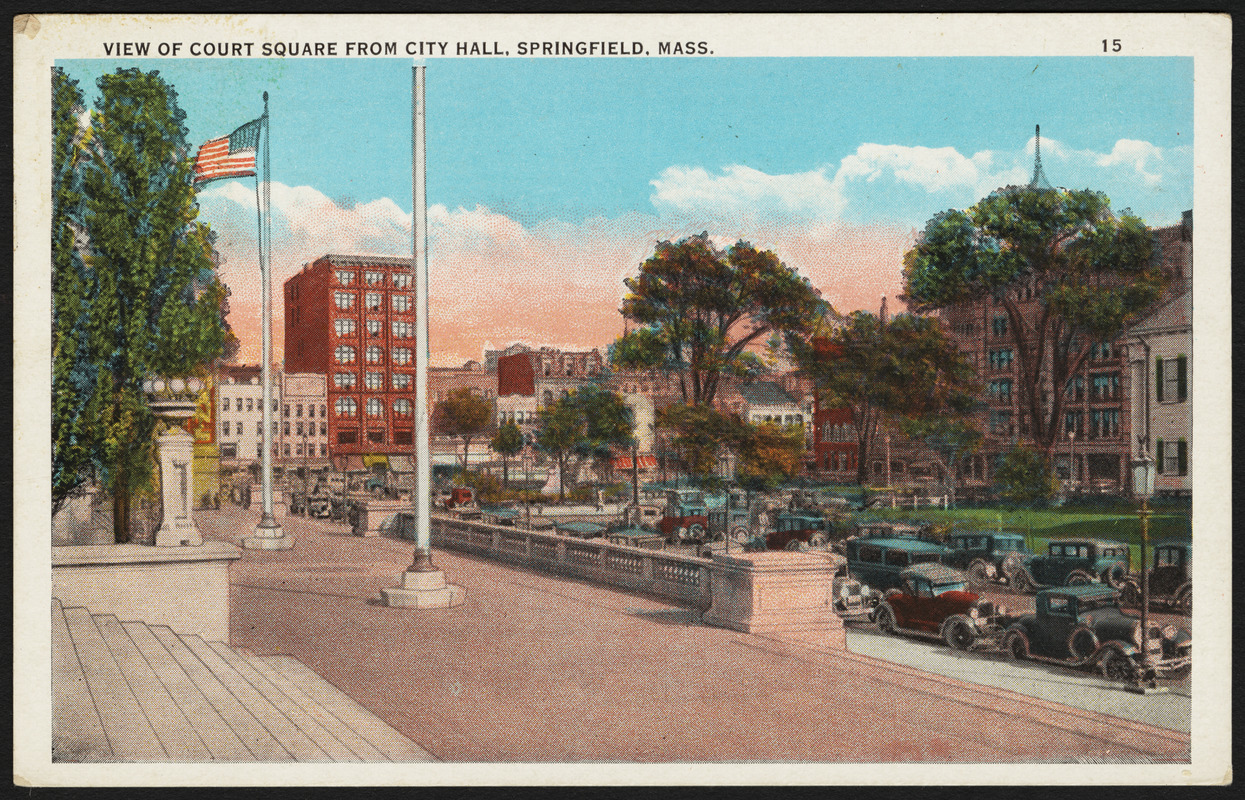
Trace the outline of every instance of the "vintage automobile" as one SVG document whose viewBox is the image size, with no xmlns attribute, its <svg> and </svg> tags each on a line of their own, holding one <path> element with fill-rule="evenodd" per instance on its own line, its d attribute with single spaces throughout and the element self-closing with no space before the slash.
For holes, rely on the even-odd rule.
<svg viewBox="0 0 1245 800">
<path fill-rule="evenodd" d="M 745 543 L 751 536 L 750 512 L 746 506 L 735 505 L 733 501 L 730 507 L 708 509 L 709 534 L 712 541 L 728 537 L 734 542 Z"/>
<path fill-rule="evenodd" d="M 1007 613 L 1005 608 L 996 608 L 993 603 L 968 590 L 966 576 L 959 571 L 937 563 L 923 563 L 902 570 L 899 575 L 899 587 L 888 591 L 872 614 L 879 629 L 888 633 L 907 633 L 929 637 L 939 637 L 954 649 L 967 650 L 979 644 L 994 642 L 999 632 L 995 615 Z"/>
<path fill-rule="evenodd" d="M 869 538 L 911 538 L 934 542 L 939 542 L 939 538 L 929 532 L 927 525 L 901 522 L 892 522 L 871 521 L 867 522 L 856 522 L 851 536 Z"/>
<path fill-rule="evenodd" d="M 450 511 L 456 508 L 469 508 L 474 507 L 475 499 L 473 491 L 470 487 L 460 486 L 455 486 L 439 492 L 435 504 Z"/>
<path fill-rule="evenodd" d="M 773 550 L 796 550 L 803 549 L 801 545 L 808 548 L 825 547 L 834 528 L 832 520 L 820 515 L 800 512 L 780 512 L 775 517 L 774 530 L 765 534 L 766 548 Z"/>
<path fill-rule="evenodd" d="M 900 572 L 915 564 L 930 563 L 941 563 L 947 552 L 941 545 L 912 538 L 855 538 L 844 541 L 848 573 L 875 590 L 883 591 L 900 586 Z"/>
<path fill-rule="evenodd" d="M 848 621 L 865 622 L 872 620 L 872 613 L 878 602 L 878 594 L 868 586 L 847 572 L 842 572 L 833 578 L 831 587 L 833 600 L 832 605 L 834 612 Z"/>
<path fill-rule="evenodd" d="M 997 532 L 955 532 L 948 538 L 947 545 L 950 553 L 946 563 L 950 566 L 963 570 L 969 579 L 970 586 L 977 588 L 982 587 L 993 581 L 1011 582 L 1011 575 L 1027 556 L 1033 555 L 1021 535 Z"/>
<path fill-rule="evenodd" d="M 1149 572 L 1148 585 L 1151 602 L 1158 601 L 1170 608 L 1188 616 L 1192 614 L 1192 545 L 1190 540 L 1165 540 L 1153 544 L 1153 565 Z M 1125 605 L 1139 606 L 1142 598 L 1140 577 L 1130 576 L 1121 587 L 1121 600 Z"/>
<path fill-rule="evenodd" d="M 1082 668 L 1098 668 L 1108 679 L 1123 681 L 1146 680 L 1182 672 L 1191 665 L 1191 636 L 1173 625 L 1150 627 L 1147 643 L 1148 653 L 1142 654 L 1141 621 L 1120 611 L 1118 590 L 1103 584 L 1083 584 L 1039 591 L 1035 601 L 1035 613 L 1011 617 L 1004 615 L 997 620 L 1004 631 L 1001 644 L 1006 654 L 1014 659 L 1032 659 Z"/>
<path fill-rule="evenodd" d="M 666 502 L 663 516 L 657 526 L 672 544 L 687 541 L 703 541 L 707 536 L 709 526 L 708 509 L 704 491 L 692 489 L 673 489 L 666 492 Z"/>
<path fill-rule="evenodd" d="M 1129 573 L 1129 545 L 1117 541 L 1090 539 L 1067 539 L 1049 542 L 1047 554 L 1030 555 L 1012 573 L 1012 587 L 1021 591 L 1034 591 L 1041 587 L 1081 585 L 1099 581 L 1113 587 L 1121 586 Z"/>
</svg>

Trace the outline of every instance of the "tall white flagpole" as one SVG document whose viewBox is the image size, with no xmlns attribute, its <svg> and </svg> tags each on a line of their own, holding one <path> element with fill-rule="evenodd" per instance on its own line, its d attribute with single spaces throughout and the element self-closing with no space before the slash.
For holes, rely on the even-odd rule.
<svg viewBox="0 0 1245 800">
<path fill-rule="evenodd" d="M 427 371 L 429 358 L 428 287 L 428 243 L 425 132 L 425 66 L 416 64 L 413 68 L 412 97 L 413 195 L 412 226 L 414 259 L 413 268 L 416 296 L 416 358 L 415 439 L 416 475 L 414 497 L 416 529 L 413 562 L 402 575 L 400 587 L 381 589 L 382 600 L 386 605 L 422 609 L 451 607 L 463 604 L 465 593 L 462 587 L 446 583 L 444 573 L 432 564 L 430 544 L 431 467 L 427 399 Z"/>
<path fill-rule="evenodd" d="M 252 549 L 287 549 L 293 546 L 292 539 L 285 536 L 274 515 L 271 454 L 272 444 L 271 440 L 273 395 L 271 380 L 271 343 L 270 212 L 269 123 L 268 94 L 265 90 L 263 94 L 264 110 L 262 117 L 262 184 L 259 232 L 259 249 L 262 302 L 262 360 L 261 369 L 262 393 L 262 439 L 261 472 L 262 508 L 261 520 L 254 530 L 254 535 L 243 540 L 244 547 Z"/>
</svg>

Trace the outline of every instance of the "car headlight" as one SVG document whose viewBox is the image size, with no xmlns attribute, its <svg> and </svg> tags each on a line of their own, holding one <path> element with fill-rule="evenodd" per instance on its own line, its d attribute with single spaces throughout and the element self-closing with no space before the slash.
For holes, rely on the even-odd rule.
<svg viewBox="0 0 1245 800">
<path fill-rule="evenodd" d="M 971 607 L 968 612 L 969 617 L 974 620 L 978 619 L 979 613 L 978 609 L 975 607 Z"/>
<path fill-rule="evenodd" d="M 996 614 L 1002 616 L 1008 614 L 1008 608 L 1004 605 L 999 605 L 996 609 Z"/>
<path fill-rule="evenodd" d="M 1161 631 L 1161 634 L 1163 638 L 1170 641 L 1176 638 L 1178 631 L 1175 625 L 1170 624 L 1163 627 Z"/>
<path fill-rule="evenodd" d="M 839 593 L 841 597 L 845 599 L 849 596 L 849 586 L 845 581 L 840 587 Z"/>
</svg>

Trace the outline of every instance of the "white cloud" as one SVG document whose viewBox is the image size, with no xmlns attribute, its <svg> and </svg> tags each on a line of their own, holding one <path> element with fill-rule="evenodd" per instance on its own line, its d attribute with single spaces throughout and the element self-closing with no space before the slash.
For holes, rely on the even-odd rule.
<svg viewBox="0 0 1245 800">
<path fill-rule="evenodd" d="M 747 166 L 735 164 L 724 167 L 720 174 L 712 175 L 702 167 L 671 166 L 650 183 L 656 188 L 650 199 L 660 214 L 670 216 L 752 217 L 776 215 L 801 218 L 834 218 L 842 209 L 842 199 L 823 169 L 793 174 L 771 175 Z"/>
<path fill-rule="evenodd" d="M 1109 154 L 1095 156 L 1095 163 L 1102 167 L 1125 166 L 1134 170 L 1148 186 L 1156 186 L 1163 178 L 1158 172 L 1147 171 L 1147 165 L 1163 161 L 1163 149 L 1148 142 L 1128 139 L 1120 139 Z"/>
</svg>

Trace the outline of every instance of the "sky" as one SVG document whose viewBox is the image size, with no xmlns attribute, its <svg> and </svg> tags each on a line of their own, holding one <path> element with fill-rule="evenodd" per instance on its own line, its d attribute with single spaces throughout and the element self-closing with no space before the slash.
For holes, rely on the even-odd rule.
<svg viewBox="0 0 1245 800">
<path fill-rule="evenodd" d="M 1034 125 L 1040 123 L 1043 169 L 1053 185 L 1104 191 L 1116 210 L 1129 209 L 1155 227 L 1177 223 L 1193 200 L 1193 65 L 1188 58 L 988 58 L 430 59 L 426 85 L 431 364 L 450 367 L 516 341 L 576 349 L 607 346 L 624 328 L 618 309 L 625 285 L 657 242 L 706 231 L 722 245 L 742 239 L 772 251 L 812 282 L 840 313 L 870 308 L 902 291 L 902 256 L 929 219 L 948 208 L 966 208 L 1002 185 L 1028 182 L 1033 170 Z M 177 91 L 193 148 L 260 115 L 264 90 L 270 93 L 274 353 L 282 356 L 281 284 L 305 264 L 326 253 L 411 255 L 411 63 L 408 59 L 142 59 L 58 61 L 94 103 L 96 77 L 124 65 L 157 70 Z M 255 184 L 250 178 L 209 183 L 199 193 L 199 214 L 218 234 L 222 279 L 230 288 L 230 322 L 242 343 L 240 360 L 256 364 L 260 357 L 260 283 L 255 238 Z"/>
</svg>

